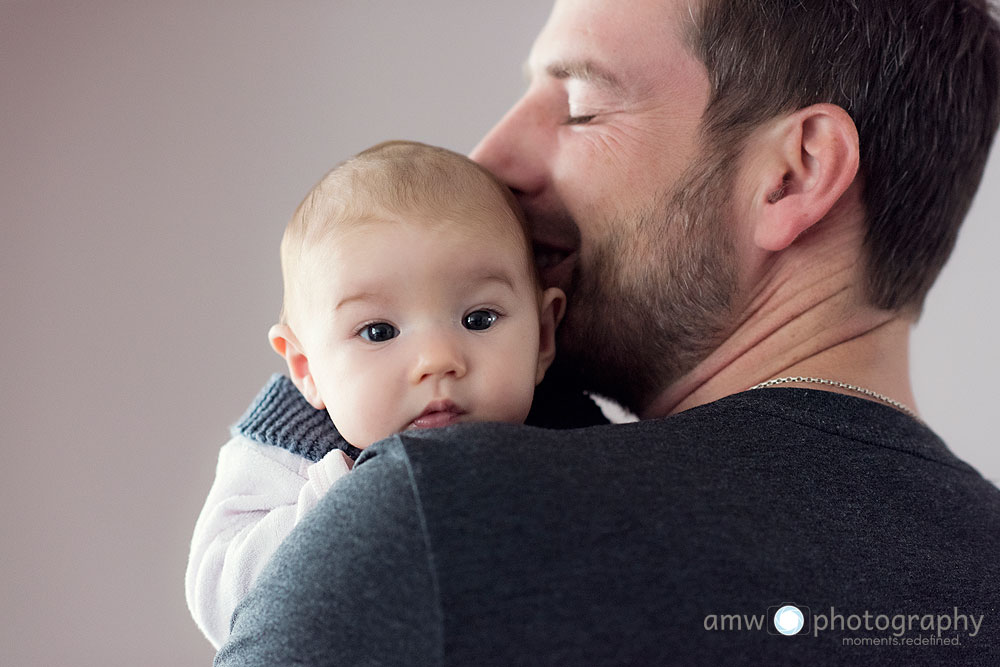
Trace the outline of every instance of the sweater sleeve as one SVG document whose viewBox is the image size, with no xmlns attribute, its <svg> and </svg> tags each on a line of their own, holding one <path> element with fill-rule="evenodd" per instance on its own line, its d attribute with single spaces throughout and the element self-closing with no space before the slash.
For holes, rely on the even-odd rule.
<svg viewBox="0 0 1000 667">
<path fill-rule="evenodd" d="M 217 649 L 226 639 L 233 610 L 243 598 L 278 545 L 326 492 L 330 485 L 349 471 L 351 462 L 341 450 L 334 449 L 316 463 L 281 448 L 260 444 L 237 434 L 220 451 L 215 480 L 195 527 L 185 579 L 186 599 L 192 615 L 199 627 Z"/>
<path fill-rule="evenodd" d="M 281 544 L 254 587 L 234 615 L 231 636 L 216 658 L 217 667 L 247 667 L 281 665 L 442 664 L 442 624 L 438 588 L 418 493 L 403 443 L 396 438 L 374 444 L 364 452 L 352 472 L 337 483 Z"/>
<path fill-rule="evenodd" d="M 334 449 L 341 449 L 354 461 L 362 451 L 346 441 L 339 433 L 326 412 L 312 407 L 288 378 L 275 373 L 260 391 L 245 413 L 233 427 L 234 435 L 241 435 L 251 440 L 284 449 L 312 461 L 317 461 Z M 531 409 L 525 423 L 529 425 L 558 429 L 577 428 L 610 423 L 595 402 L 563 372 L 552 367 L 536 389 Z"/>
<path fill-rule="evenodd" d="M 260 391 L 244 414 L 232 428 L 233 433 L 264 444 L 275 446 L 313 461 L 317 461 L 336 448 L 343 451 L 355 461 L 362 451 L 346 441 L 339 433 L 326 411 L 313 408 L 288 378 L 280 374 L 274 374 Z"/>
</svg>

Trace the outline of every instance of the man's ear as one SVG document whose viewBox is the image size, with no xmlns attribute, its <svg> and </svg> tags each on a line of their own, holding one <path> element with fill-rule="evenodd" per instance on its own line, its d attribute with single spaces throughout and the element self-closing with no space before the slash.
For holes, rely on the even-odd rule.
<svg viewBox="0 0 1000 667">
<path fill-rule="evenodd" d="M 289 372 L 292 381 L 309 403 L 315 408 L 319 410 L 325 409 L 325 405 L 319 394 L 313 377 L 310 371 L 308 359 L 304 352 L 300 343 L 291 328 L 285 324 L 275 324 L 269 329 L 268 337 L 272 347 L 278 355 L 285 359 Z"/>
<path fill-rule="evenodd" d="M 540 335 L 538 361 L 536 379 L 536 385 L 541 382 L 547 370 L 553 361 L 556 353 L 555 334 L 556 329 L 564 315 L 566 306 L 566 296 L 561 289 L 553 287 L 545 290 L 542 295 L 540 310 Z"/>
<path fill-rule="evenodd" d="M 754 201 L 753 241 L 756 246 L 766 251 L 779 251 L 785 249 L 803 232 L 825 217 L 855 180 L 859 165 L 859 140 L 855 123 L 841 107 L 830 104 L 816 104 L 780 118 L 767 128 L 762 142 L 750 142 L 747 149 L 761 154 L 750 154 L 749 163 L 753 165 Z"/>
</svg>

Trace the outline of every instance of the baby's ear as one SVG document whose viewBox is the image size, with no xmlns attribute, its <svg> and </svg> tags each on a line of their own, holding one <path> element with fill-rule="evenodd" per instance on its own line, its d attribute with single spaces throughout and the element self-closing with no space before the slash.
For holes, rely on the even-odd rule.
<svg viewBox="0 0 1000 667">
<path fill-rule="evenodd" d="M 270 329 L 268 335 L 271 346 L 279 356 L 285 359 L 289 372 L 292 381 L 306 399 L 314 408 L 321 410 L 325 409 L 325 404 L 320 396 L 309 367 L 309 361 L 292 329 L 287 324 L 275 324 Z"/>
<path fill-rule="evenodd" d="M 547 288 L 543 293 L 540 308 L 539 318 L 540 332 L 538 360 L 536 379 L 536 386 L 544 377 L 545 373 L 553 361 L 556 353 L 555 334 L 556 329 L 564 314 L 566 306 L 566 298 L 564 292 L 557 287 Z"/>
</svg>

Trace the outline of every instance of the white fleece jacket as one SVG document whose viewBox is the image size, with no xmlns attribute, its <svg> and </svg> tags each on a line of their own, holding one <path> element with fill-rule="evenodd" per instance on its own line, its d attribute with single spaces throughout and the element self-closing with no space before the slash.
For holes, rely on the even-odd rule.
<svg viewBox="0 0 1000 667">
<path fill-rule="evenodd" d="M 244 598 L 276 548 L 298 522 L 326 492 L 333 483 L 351 470 L 352 462 L 340 449 L 332 450 L 316 463 L 281 448 L 256 442 L 238 434 L 220 449 L 215 479 L 195 527 L 185 578 L 187 604 L 198 626 L 215 647 L 219 648 L 229 637 L 231 617 L 236 606 Z"/>
</svg>

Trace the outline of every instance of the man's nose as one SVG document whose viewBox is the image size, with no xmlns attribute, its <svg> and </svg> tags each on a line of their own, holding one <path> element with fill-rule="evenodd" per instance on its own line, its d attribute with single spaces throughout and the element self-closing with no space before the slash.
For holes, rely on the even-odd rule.
<svg viewBox="0 0 1000 667">
<path fill-rule="evenodd" d="M 526 95 L 514 105 L 488 133 L 471 152 L 470 158 L 488 169 L 517 194 L 532 196 L 541 191 L 545 182 L 545 160 L 547 143 L 540 111 L 530 97 Z"/>
<path fill-rule="evenodd" d="M 464 377 L 467 371 L 467 362 L 461 344 L 453 336 L 432 334 L 425 337 L 425 340 L 421 342 L 416 360 L 411 369 L 410 379 L 413 385 L 432 378 L 452 376 L 455 380 Z"/>
</svg>

